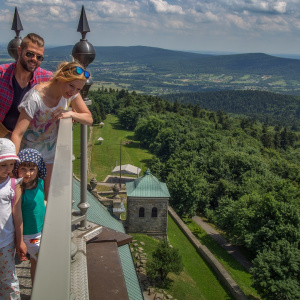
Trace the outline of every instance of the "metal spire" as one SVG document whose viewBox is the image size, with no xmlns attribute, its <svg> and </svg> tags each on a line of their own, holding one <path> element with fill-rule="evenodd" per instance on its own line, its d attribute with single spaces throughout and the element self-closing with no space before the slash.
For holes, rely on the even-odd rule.
<svg viewBox="0 0 300 300">
<path fill-rule="evenodd" d="M 9 42 L 7 49 L 10 56 L 16 60 L 18 59 L 18 55 L 17 50 L 20 45 L 22 41 L 21 37 L 19 35 L 21 30 L 23 30 L 23 28 L 19 15 L 17 7 L 15 7 L 15 11 L 12 25 L 11 30 L 14 30 L 16 33 L 16 35 L 14 39 Z"/>
<path fill-rule="evenodd" d="M 85 39 L 85 36 L 87 32 L 90 32 L 90 30 L 86 15 L 85 10 L 83 5 L 82 4 L 82 8 L 79 22 L 77 30 L 78 33 L 79 31 L 82 35 L 82 39 Z"/>
<path fill-rule="evenodd" d="M 19 15 L 17 7 L 15 7 L 15 11 L 13 21 L 11 30 L 14 30 L 16 32 L 16 36 L 19 36 L 20 31 L 24 29 L 23 28 Z"/>
</svg>

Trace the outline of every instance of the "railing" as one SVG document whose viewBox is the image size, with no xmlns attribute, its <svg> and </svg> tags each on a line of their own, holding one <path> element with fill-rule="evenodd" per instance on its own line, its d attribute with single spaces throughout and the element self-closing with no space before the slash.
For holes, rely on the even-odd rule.
<svg viewBox="0 0 300 300">
<path fill-rule="evenodd" d="M 41 246 L 39 252 L 39 256 L 32 293 L 31 300 L 65 300 L 70 299 L 70 270 L 71 258 L 70 254 L 71 242 L 71 220 L 72 198 L 72 155 L 73 151 L 72 124 L 72 119 L 62 119 L 60 123 L 53 169 L 43 230 Z"/>
</svg>

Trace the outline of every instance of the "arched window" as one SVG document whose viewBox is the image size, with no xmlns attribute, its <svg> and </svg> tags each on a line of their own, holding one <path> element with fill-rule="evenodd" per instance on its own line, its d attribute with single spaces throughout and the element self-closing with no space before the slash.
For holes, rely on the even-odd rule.
<svg viewBox="0 0 300 300">
<path fill-rule="evenodd" d="M 144 217 L 145 215 L 145 210 L 142 206 L 139 210 L 139 217 Z"/>
<path fill-rule="evenodd" d="M 150 216 L 154 217 L 157 217 L 157 209 L 158 208 L 154 207 L 152 209 L 152 215 Z"/>
</svg>

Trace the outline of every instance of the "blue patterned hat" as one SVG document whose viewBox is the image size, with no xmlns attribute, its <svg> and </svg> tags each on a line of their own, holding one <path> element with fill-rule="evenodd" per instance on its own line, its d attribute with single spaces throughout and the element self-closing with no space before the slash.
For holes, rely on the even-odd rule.
<svg viewBox="0 0 300 300">
<path fill-rule="evenodd" d="M 45 164 L 42 156 L 40 152 L 34 149 L 28 148 L 21 150 L 18 154 L 18 156 L 20 160 L 20 162 L 16 162 L 15 165 L 14 171 L 14 175 L 17 175 L 17 170 L 21 163 L 26 162 L 32 162 L 36 164 L 38 168 L 39 172 L 39 177 L 42 179 L 44 179 L 47 173 Z"/>
</svg>

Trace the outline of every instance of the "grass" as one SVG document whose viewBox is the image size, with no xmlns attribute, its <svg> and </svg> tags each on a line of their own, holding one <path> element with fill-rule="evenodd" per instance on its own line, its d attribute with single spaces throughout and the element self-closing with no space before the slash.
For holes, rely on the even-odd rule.
<svg viewBox="0 0 300 300">
<path fill-rule="evenodd" d="M 120 164 L 120 141 L 130 140 L 133 141 L 129 144 L 121 146 L 121 164 L 131 164 L 138 167 L 142 166 L 142 174 L 147 168 L 147 163 L 153 157 L 147 150 L 140 148 L 140 143 L 134 140 L 133 132 L 122 129 L 116 116 L 112 115 L 108 115 L 106 120 L 104 121 L 105 125 L 103 127 L 97 126 L 93 126 L 92 138 L 91 142 L 93 146 L 92 148 L 91 161 L 91 176 L 95 176 L 98 181 L 103 181 L 107 175 L 111 174 L 112 169 L 116 166 Z M 100 145 L 97 140 L 101 136 L 104 140 Z"/>
<path fill-rule="evenodd" d="M 184 270 L 178 275 L 171 273 L 168 275 L 169 285 L 164 289 L 176 299 L 195 300 L 214 300 L 219 299 L 224 300 L 229 299 L 233 299 L 231 296 L 217 279 L 214 274 L 185 236 L 170 216 L 168 219 L 168 236 L 170 244 L 174 247 L 178 249 L 182 257 L 184 266 Z M 139 241 L 142 241 L 146 244 L 143 246 L 145 254 L 147 253 L 148 258 L 151 258 L 151 253 L 156 249 L 158 241 L 145 235 L 137 234 L 132 234 L 133 238 Z"/>
<path fill-rule="evenodd" d="M 73 163 L 73 172 L 76 176 L 80 178 L 80 165 L 81 161 L 80 156 L 80 127 L 81 127 L 79 123 L 74 123 L 73 128 L 73 153 L 75 157 L 75 161 Z M 88 131 L 89 133 L 89 128 Z"/>
<path fill-rule="evenodd" d="M 255 289 L 251 287 L 252 283 L 251 276 L 249 272 L 243 267 L 214 240 L 198 225 L 191 219 L 186 218 L 183 220 L 185 223 L 202 244 L 206 246 L 218 260 L 239 286 L 245 294 L 249 299 L 260 299 Z"/>
<path fill-rule="evenodd" d="M 92 144 L 91 151 L 91 161 L 90 166 L 91 172 L 88 177 L 88 181 L 94 177 L 99 181 L 103 181 L 107 175 L 110 175 L 113 168 L 117 165 L 119 165 L 120 159 L 120 141 L 130 140 L 133 142 L 126 145 L 122 145 L 121 152 L 122 164 L 131 164 L 141 168 L 142 164 L 142 173 L 146 171 L 148 163 L 152 157 L 152 156 L 147 150 L 140 148 L 140 143 L 134 140 L 133 132 L 122 129 L 118 122 L 117 116 L 112 115 L 108 115 L 106 120 L 104 121 L 105 125 L 103 127 L 97 126 L 93 126 L 92 131 L 92 137 L 90 143 Z M 76 124 L 74 126 L 73 141 L 73 149 L 76 159 L 73 165 L 73 172 L 80 177 L 80 125 Z M 100 145 L 97 140 L 101 136 L 104 140 Z"/>
</svg>

